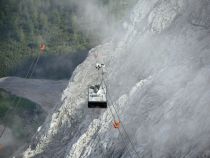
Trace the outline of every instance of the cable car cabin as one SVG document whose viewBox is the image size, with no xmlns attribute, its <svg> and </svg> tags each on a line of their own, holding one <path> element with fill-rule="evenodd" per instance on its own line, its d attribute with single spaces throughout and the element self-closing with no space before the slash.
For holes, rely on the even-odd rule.
<svg viewBox="0 0 210 158">
<path fill-rule="evenodd" d="M 88 107 L 91 108 L 107 108 L 106 92 L 106 88 L 105 85 L 100 84 L 102 85 L 97 85 L 89 86 L 88 93 Z"/>
</svg>

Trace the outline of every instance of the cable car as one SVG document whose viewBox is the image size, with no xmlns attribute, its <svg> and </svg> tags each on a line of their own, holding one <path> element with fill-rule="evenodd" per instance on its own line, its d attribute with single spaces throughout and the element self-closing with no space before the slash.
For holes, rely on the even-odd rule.
<svg viewBox="0 0 210 158">
<path fill-rule="evenodd" d="M 89 86 L 88 91 L 88 107 L 91 108 L 107 108 L 107 103 L 106 90 L 106 86 L 103 84 L 96 84 L 98 85 L 93 85 Z"/>
</svg>

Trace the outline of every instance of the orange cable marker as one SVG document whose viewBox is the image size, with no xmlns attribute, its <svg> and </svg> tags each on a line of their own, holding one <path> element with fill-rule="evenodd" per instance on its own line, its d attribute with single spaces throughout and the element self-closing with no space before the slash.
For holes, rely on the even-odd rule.
<svg viewBox="0 0 210 158">
<path fill-rule="evenodd" d="M 42 43 L 40 45 L 40 49 L 43 53 L 46 49 L 46 45 Z"/>
<path fill-rule="evenodd" d="M 120 121 L 114 121 L 113 126 L 115 128 L 119 129 L 120 127 Z"/>
</svg>

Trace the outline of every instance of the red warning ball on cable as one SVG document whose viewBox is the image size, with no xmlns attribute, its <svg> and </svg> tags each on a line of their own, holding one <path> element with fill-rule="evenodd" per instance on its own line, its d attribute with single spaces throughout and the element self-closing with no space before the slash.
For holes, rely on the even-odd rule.
<svg viewBox="0 0 210 158">
<path fill-rule="evenodd" d="M 46 45 L 43 43 L 41 43 L 40 46 L 40 51 L 43 52 L 46 50 Z"/>
<path fill-rule="evenodd" d="M 113 124 L 113 127 L 119 129 L 120 127 L 120 121 L 116 121 L 116 119 Z"/>
</svg>

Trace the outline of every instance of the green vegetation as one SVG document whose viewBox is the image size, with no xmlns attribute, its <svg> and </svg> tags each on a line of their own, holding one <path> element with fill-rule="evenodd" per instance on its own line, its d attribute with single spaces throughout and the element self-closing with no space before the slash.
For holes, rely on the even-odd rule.
<svg viewBox="0 0 210 158">
<path fill-rule="evenodd" d="M 67 5 L 64 3 L 58 3 L 61 1 L 45 0 L 1 0 L 0 3 L 0 69 L 0 77 L 7 75 L 9 70 L 15 66 L 21 60 L 25 57 L 37 54 L 39 53 L 39 46 L 41 42 L 46 43 L 47 47 L 47 53 L 54 54 L 59 54 L 76 52 L 90 48 L 90 43 L 88 39 L 85 35 L 78 31 L 76 24 L 77 17 L 74 14 L 75 7 L 72 2 Z"/>
<path fill-rule="evenodd" d="M 6 92 L 2 90 L 0 90 L 0 124 L 2 124 L 8 127 L 12 130 L 13 134 L 16 138 L 17 139 L 21 141 L 30 141 L 30 137 L 38 127 L 44 120 L 46 114 L 41 110 L 39 106 L 34 103 L 33 103 L 28 100 L 13 96 Z"/>
<path fill-rule="evenodd" d="M 36 56 L 39 52 L 39 47 L 40 43 L 45 43 L 47 46 L 47 50 L 45 54 L 64 54 L 85 51 L 83 50 L 87 50 L 95 45 L 99 44 L 100 40 L 93 36 L 93 32 L 96 33 L 94 28 L 88 28 L 92 25 L 85 24 L 81 24 L 81 18 L 78 13 L 78 6 L 74 3 L 83 0 L 1 0 L 0 3 L 0 77 L 8 75 L 9 71 L 15 68 L 18 63 L 24 59 L 29 56 Z M 136 0 L 130 0 L 129 2 L 126 0 L 95 0 L 99 6 L 108 7 L 108 12 L 111 16 L 115 15 L 116 19 L 121 19 L 125 14 L 129 8 L 133 5 Z M 82 33 L 79 28 L 80 25 L 84 25 L 84 27 L 88 30 L 86 33 Z M 83 1 L 85 6 L 88 1 Z M 100 34 L 99 32 L 96 34 Z"/>
</svg>

